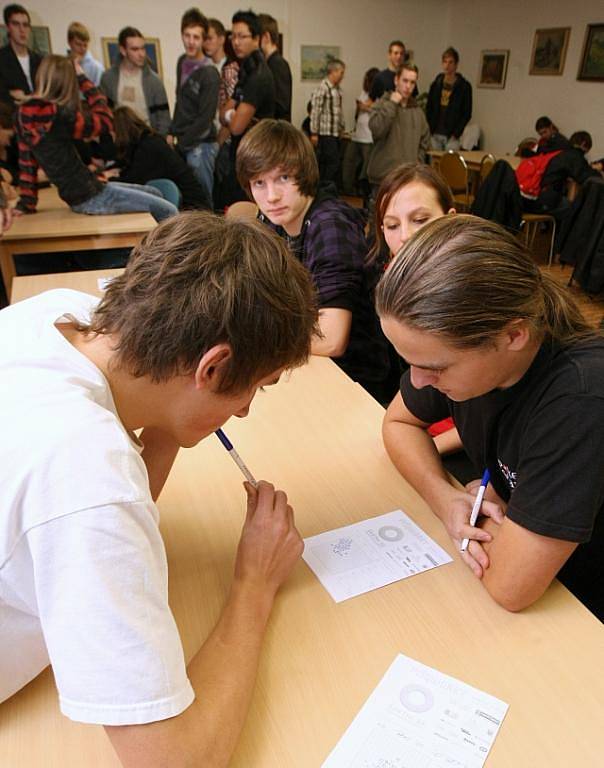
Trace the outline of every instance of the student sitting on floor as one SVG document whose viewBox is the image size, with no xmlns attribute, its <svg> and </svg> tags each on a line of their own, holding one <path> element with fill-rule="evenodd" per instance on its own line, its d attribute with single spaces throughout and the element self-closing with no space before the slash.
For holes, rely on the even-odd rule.
<svg viewBox="0 0 604 768">
<path fill-rule="evenodd" d="M 376 304 L 385 334 L 411 366 L 383 421 L 384 444 L 395 466 L 431 506 L 458 549 L 463 538 L 470 538 L 469 549 L 461 556 L 497 602 L 513 612 L 533 604 L 556 576 L 591 610 L 604 621 L 604 337 L 586 323 L 569 293 L 541 271 L 519 240 L 494 223 L 469 216 L 453 216 L 436 220 L 414 235 L 385 274 L 376 290 Z M 477 488 L 473 484 L 461 491 L 450 484 L 426 426 L 447 416 L 453 416 L 465 448 L 477 467 L 489 469 L 491 479 L 477 526 L 468 524 Z"/>
<path fill-rule="evenodd" d="M 180 448 L 194 446 L 233 416 L 245 417 L 258 388 L 276 383 L 283 371 L 307 361 L 317 316 L 311 280 L 277 237 L 257 223 L 230 222 L 202 211 L 177 216 L 155 228 L 133 252 L 125 272 L 110 283 L 102 300 L 71 290 L 54 290 L 13 305 L 0 312 L 0 366 L 2 373 L 0 468 L 0 562 L 3 568 L 0 595 L 0 702 L 6 699 L 52 664 L 63 714 L 76 721 L 103 725 L 119 757 L 126 766 L 227 766 L 244 721 L 252 693 L 264 633 L 279 589 L 304 549 L 286 495 L 266 482 L 247 486 L 247 513 L 236 557 L 233 583 L 217 625 L 185 669 L 184 651 L 168 602 L 168 569 L 156 502 Z M 208 595 L 212 609 L 221 596 Z"/>
<path fill-rule="evenodd" d="M 319 295 L 321 337 L 313 341 L 312 354 L 330 356 L 354 380 L 358 382 L 381 402 L 388 402 L 393 392 L 385 390 L 389 366 L 386 341 L 380 330 L 371 295 L 372 272 L 365 264 L 368 248 L 365 237 L 363 215 L 338 198 L 333 183 L 319 183 L 319 172 L 316 157 L 309 139 L 299 130 L 285 121 L 264 120 L 248 132 L 242 140 L 237 155 L 237 173 L 240 184 L 254 200 L 261 212 L 260 219 L 286 240 L 291 250 L 310 271 Z"/>
<path fill-rule="evenodd" d="M 200 184 L 191 168 L 178 152 L 169 147 L 165 140 L 154 131 L 130 107 L 118 107 L 114 113 L 114 123 L 116 158 L 121 169 L 117 175 L 120 181 L 138 184 L 145 184 L 156 179 L 168 179 L 174 182 L 180 191 L 182 199 L 181 208 L 186 209 L 211 208 L 211 203 L 204 188 Z"/>
<path fill-rule="evenodd" d="M 43 169 L 51 183 L 56 186 L 60 197 L 77 213 L 98 214 L 110 214 L 148 211 L 158 221 L 176 214 L 179 210 L 165 199 L 154 188 L 120 183 L 102 184 L 84 164 L 77 151 L 74 140 L 94 138 L 113 128 L 113 118 L 105 97 L 85 76 L 79 64 L 66 57 L 50 55 L 44 58 L 37 72 L 35 93 L 19 107 L 17 121 L 19 145 L 20 197 L 14 214 L 35 213 L 37 205 L 37 175 L 39 166 Z M 89 109 L 83 110 L 80 93 L 84 96 Z"/>
</svg>

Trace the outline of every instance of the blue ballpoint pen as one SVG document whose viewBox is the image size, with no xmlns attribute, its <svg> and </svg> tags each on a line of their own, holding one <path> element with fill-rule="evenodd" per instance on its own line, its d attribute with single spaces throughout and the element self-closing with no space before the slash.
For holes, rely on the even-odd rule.
<svg viewBox="0 0 604 768">
<path fill-rule="evenodd" d="M 478 517 L 486 489 L 490 479 L 490 473 L 488 469 L 485 469 L 481 482 L 472 510 L 469 523 L 472 526 L 474 526 Z M 460 552 L 465 552 L 469 545 L 469 538 L 463 538 L 460 548 Z"/>
<path fill-rule="evenodd" d="M 225 434 L 222 429 L 219 428 L 215 433 L 223 445 L 248 481 L 255 487 L 257 487 L 257 482 L 252 474 L 235 449 L 230 441 Z"/>
</svg>

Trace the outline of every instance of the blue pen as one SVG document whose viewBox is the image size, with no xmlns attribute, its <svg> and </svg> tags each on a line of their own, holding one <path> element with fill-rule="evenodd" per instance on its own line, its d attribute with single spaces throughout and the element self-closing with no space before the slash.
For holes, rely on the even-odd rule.
<svg viewBox="0 0 604 768">
<path fill-rule="evenodd" d="M 257 487 L 257 482 L 252 474 L 235 449 L 230 441 L 225 434 L 220 428 L 214 432 L 248 481 L 255 487 Z"/>
<path fill-rule="evenodd" d="M 472 510 L 469 523 L 473 527 L 477 520 L 480 510 L 485 492 L 490 479 L 490 473 L 488 469 L 485 469 L 481 482 Z M 469 538 L 464 538 L 461 544 L 460 551 L 465 552 L 469 545 Z"/>
</svg>

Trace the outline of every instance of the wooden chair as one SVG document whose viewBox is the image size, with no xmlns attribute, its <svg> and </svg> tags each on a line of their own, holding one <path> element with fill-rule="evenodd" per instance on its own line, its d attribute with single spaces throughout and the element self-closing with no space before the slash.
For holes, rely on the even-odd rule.
<svg viewBox="0 0 604 768">
<path fill-rule="evenodd" d="M 483 183 L 490 173 L 494 165 L 495 165 L 496 159 L 491 153 L 487 153 L 489 154 L 485 154 L 481 160 L 479 172 L 478 177 L 478 182 L 476 185 L 475 194 Z"/>
<path fill-rule="evenodd" d="M 540 224 L 543 223 L 551 224 L 551 236 L 548 260 L 548 266 L 551 266 L 553 259 L 554 246 L 556 231 L 556 220 L 553 216 L 546 214 L 539 214 L 523 213 L 522 218 L 521 225 L 525 243 L 528 249 L 532 250 L 536 234 Z"/>
<path fill-rule="evenodd" d="M 461 207 L 465 210 L 469 210 L 473 201 L 474 196 L 470 194 L 469 183 L 469 174 L 467 165 L 464 159 L 460 153 L 449 149 L 440 159 L 439 172 L 448 184 L 453 194 L 453 199 L 457 207 Z"/>
</svg>

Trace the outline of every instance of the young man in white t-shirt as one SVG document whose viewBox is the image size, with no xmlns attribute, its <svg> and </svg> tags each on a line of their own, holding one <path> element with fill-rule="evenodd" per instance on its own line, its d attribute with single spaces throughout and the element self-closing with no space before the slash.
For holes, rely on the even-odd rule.
<svg viewBox="0 0 604 768">
<path fill-rule="evenodd" d="M 243 723 L 252 691 L 263 636 L 277 590 L 301 555 L 303 546 L 284 493 L 261 481 L 257 489 L 246 483 L 248 513 L 237 554 L 233 586 L 216 628 L 185 669 L 182 647 L 167 600 L 167 566 L 155 503 L 180 447 L 193 446 L 233 416 L 245 417 L 257 388 L 276 383 L 283 371 L 307 360 L 317 317 L 309 274 L 270 231 L 255 223 L 230 222 L 198 211 L 173 218 L 156 228 L 134 252 L 123 276 L 110 283 L 102 301 L 67 289 L 48 292 L 0 311 L 0 420 L 3 426 L 0 467 L 0 700 L 6 699 L 51 663 L 64 715 L 82 722 L 103 724 L 124 766 L 227 765 Z"/>
</svg>

